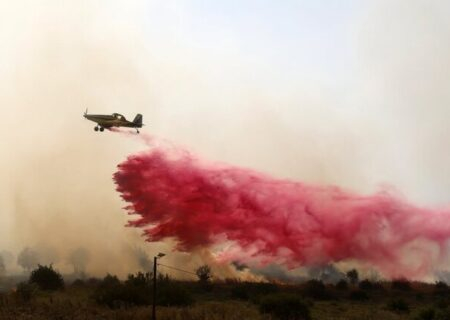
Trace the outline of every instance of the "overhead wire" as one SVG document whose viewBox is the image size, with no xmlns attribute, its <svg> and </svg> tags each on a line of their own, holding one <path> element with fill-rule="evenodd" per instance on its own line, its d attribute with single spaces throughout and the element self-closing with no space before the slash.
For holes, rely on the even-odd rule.
<svg viewBox="0 0 450 320">
<path fill-rule="evenodd" d="M 165 267 L 171 269 L 181 272 L 182 272 L 196 276 L 197 276 L 197 274 L 193 272 L 185 270 L 171 266 L 165 265 L 166 264 L 157 263 L 157 265 Z"/>
</svg>

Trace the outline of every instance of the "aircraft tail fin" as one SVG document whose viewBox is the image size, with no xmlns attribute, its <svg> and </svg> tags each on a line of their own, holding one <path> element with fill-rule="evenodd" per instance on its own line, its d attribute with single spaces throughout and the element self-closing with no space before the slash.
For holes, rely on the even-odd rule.
<svg viewBox="0 0 450 320">
<path fill-rule="evenodd" d="M 137 114 L 133 121 L 134 124 L 138 127 L 142 127 L 143 123 L 142 124 L 143 118 L 142 114 Z"/>
</svg>

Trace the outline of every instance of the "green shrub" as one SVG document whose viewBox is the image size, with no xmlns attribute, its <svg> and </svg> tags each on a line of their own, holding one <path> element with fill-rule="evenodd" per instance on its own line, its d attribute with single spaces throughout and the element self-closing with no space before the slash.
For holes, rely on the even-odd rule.
<svg viewBox="0 0 450 320">
<path fill-rule="evenodd" d="M 366 279 L 365 279 L 361 281 L 358 286 L 359 286 L 359 289 L 364 290 L 372 290 L 374 288 L 373 284 L 370 280 Z"/>
<path fill-rule="evenodd" d="M 441 309 L 443 309 L 447 308 L 449 304 L 448 303 L 447 299 L 444 297 L 440 297 L 434 301 L 434 307 Z"/>
<path fill-rule="evenodd" d="M 36 294 L 36 293 L 38 289 L 37 284 L 22 282 L 17 285 L 16 294 L 15 292 L 16 295 L 20 300 L 24 302 L 28 302 L 32 300 Z"/>
<path fill-rule="evenodd" d="M 408 313 L 410 310 L 409 305 L 402 299 L 393 299 L 395 300 L 391 300 L 387 305 L 387 308 L 392 311 L 397 312 L 404 312 Z"/>
<path fill-rule="evenodd" d="M 86 284 L 90 286 L 96 286 L 103 281 L 99 279 L 94 277 L 91 277 L 86 280 Z"/>
<path fill-rule="evenodd" d="M 436 311 L 434 319 L 437 320 L 450 320 L 450 310 L 447 306 L 447 308 L 441 309 Z"/>
<path fill-rule="evenodd" d="M 391 282 L 391 288 L 397 290 L 405 291 L 409 291 L 411 290 L 411 286 L 409 281 L 406 279 L 396 279 Z"/>
<path fill-rule="evenodd" d="M 81 279 L 77 279 L 72 282 L 72 286 L 77 287 L 84 287 L 86 285 L 84 281 Z"/>
<path fill-rule="evenodd" d="M 432 320 L 436 319 L 435 317 L 436 313 L 434 309 L 430 307 L 420 310 L 414 319 L 417 320 Z"/>
<path fill-rule="evenodd" d="M 120 303 L 124 301 L 124 295 L 125 295 L 123 286 L 117 277 L 112 275 L 108 274 L 98 285 L 96 289 L 93 294 L 93 298 L 97 303 L 102 305 L 106 305 L 111 308 L 119 307 Z"/>
<path fill-rule="evenodd" d="M 339 290 L 346 290 L 348 289 L 348 285 L 347 281 L 346 281 L 342 279 L 336 284 L 336 288 Z"/>
<path fill-rule="evenodd" d="M 235 299 L 246 300 L 250 299 L 249 298 L 249 292 L 248 288 L 244 285 L 236 284 L 238 285 L 233 286 L 231 290 L 231 297 Z"/>
<path fill-rule="evenodd" d="M 310 280 L 305 283 L 304 288 L 304 294 L 309 297 L 315 299 L 328 299 L 330 296 L 328 292 L 327 293 L 326 288 L 322 281 L 316 280 Z"/>
<path fill-rule="evenodd" d="M 29 282 L 35 284 L 42 290 L 52 291 L 62 289 L 64 288 L 64 281 L 60 273 L 59 273 L 53 269 L 52 265 L 46 266 L 38 265 L 38 268 L 33 270 L 30 275 Z"/>
<path fill-rule="evenodd" d="M 128 275 L 127 279 L 122 285 L 120 300 L 126 304 L 131 305 L 148 305 L 151 303 L 153 294 L 152 289 L 152 273 L 146 273 L 138 272 L 136 275 L 132 274 Z"/>
<path fill-rule="evenodd" d="M 254 303 L 258 304 L 263 296 L 278 292 L 278 288 L 275 284 L 263 282 L 235 282 L 231 288 L 230 294 L 233 299 L 248 300 Z"/>
<path fill-rule="evenodd" d="M 107 275 L 98 286 L 93 296 L 94 300 L 98 303 L 113 308 L 121 307 L 150 305 L 153 300 L 153 279 L 152 274 L 139 272 L 136 274 L 130 274 L 125 282 L 121 283 L 116 276 Z M 172 281 L 167 277 L 159 276 L 157 283 L 157 289 L 156 304 L 167 306 L 185 306 L 193 303 L 193 298 L 187 290 L 176 282 Z"/>
<path fill-rule="evenodd" d="M 190 292 L 184 287 L 180 284 L 173 281 L 169 281 L 171 282 L 163 283 L 158 287 L 156 304 L 166 306 L 187 306 L 193 304 L 194 300 Z"/>
<path fill-rule="evenodd" d="M 367 293 L 361 290 L 354 290 L 350 292 L 349 298 L 352 300 L 359 301 L 363 301 L 368 300 L 369 297 L 368 297 Z"/>
<path fill-rule="evenodd" d="M 446 295 L 449 293 L 449 289 L 448 285 L 445 282 L 439 281 L 435 283 L 434 292 L 435 294 L 440 295 Z"/>
<path fill-rule="evenodd" d="M 416 294 L 415 297 L 417 301 L 424 301 L 425 297 L 423 293 L 421 292 L 420 292 Z"/>
<path fill-rule="evenodd" d="M 307 320 L 311 319 L 310 315 L 310 311 L 307 305 L 301 300 L 299 296 L 292 294 L 281 293 L 279 294 L 273 294 L 263 297 L 260 302 L 260 311 L 265 314 L 269 314 L 280 320 Z"/>
</svg>

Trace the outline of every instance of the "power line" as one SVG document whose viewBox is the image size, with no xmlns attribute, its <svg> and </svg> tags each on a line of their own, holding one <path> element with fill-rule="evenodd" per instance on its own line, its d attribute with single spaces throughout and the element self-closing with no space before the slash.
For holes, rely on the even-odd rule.
<svg viewBox="0 0 450 320">
<path fill-rule="evenodd" d="M 159 266 L 167 267 L 167 268 L 175 270 L 189 274 L 197 276 L 197 274 L 186 270 L 180 269 L 175 267 L 162 264 L 158 263 Z"/>
</svg>

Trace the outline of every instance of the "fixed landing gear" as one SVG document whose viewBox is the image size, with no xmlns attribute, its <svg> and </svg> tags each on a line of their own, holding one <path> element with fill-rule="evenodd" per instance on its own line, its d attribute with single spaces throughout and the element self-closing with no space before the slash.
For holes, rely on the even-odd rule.
<svg viewBox="0 0 450 320">
<path fill-rule="evenodd" d="M 94 130 L 97 131 L 103 132 L 104 130 L 104 128 L 100 126 L 98 126 L 94 127 Z"/>
<path fill-rule="evenodd" d="M 139 134 L 140 133 L 138 129 L 136 129 L 136 133 Z"/>
</svg>

